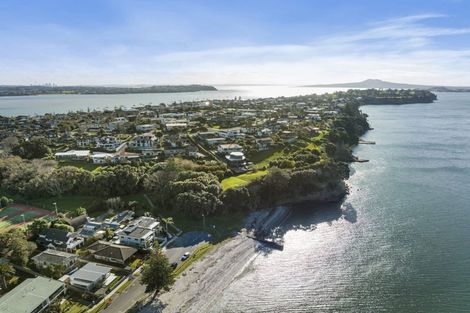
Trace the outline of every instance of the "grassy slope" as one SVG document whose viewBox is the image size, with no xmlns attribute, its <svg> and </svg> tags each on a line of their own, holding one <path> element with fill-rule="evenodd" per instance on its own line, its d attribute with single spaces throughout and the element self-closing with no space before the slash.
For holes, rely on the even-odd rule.
<svg viewBox="0 0 470 313">
<path fill-rule="evenodd" d="M 225 190 L 232 188 L 235 188 L 247 185 L 252 181 L 267 174 L 269 172 L 265 170 L 261 170 L 256 172 L 251 173 L 247 173 L 236 176 L 231 177 L 224 179 L 221 183 L 222 189 Z"/>
</svg>

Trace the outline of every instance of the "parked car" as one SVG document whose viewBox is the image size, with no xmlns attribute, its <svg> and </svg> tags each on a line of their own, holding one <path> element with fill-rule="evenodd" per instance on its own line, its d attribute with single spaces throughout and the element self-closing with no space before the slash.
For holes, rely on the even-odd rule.
<svg viewBox="0 0 470 313">
<path fill-rule="evenodd" d="M 190 254 L 190 252 L 186 252 L 186 254 L 185 252 L 181 258 L 182 262 L 183 261 L 189 258 Z"/>
<path fill-rule="evenodd" d="M 175 269 L 176 269 L 176 268 L 178 265 L 178 263 L 176 262 L 172 262 L 171 265 L 172 268 Z"/>
</svg>

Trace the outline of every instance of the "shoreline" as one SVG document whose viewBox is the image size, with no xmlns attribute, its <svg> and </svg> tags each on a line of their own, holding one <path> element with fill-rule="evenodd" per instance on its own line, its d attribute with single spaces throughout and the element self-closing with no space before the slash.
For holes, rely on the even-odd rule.
<svg viewBox="0 0 470 313">
<path fill-rule="evenodd" d="M 220 243 L 207 254 L 192 264 L 177 278 L 171 289 L 150 300 L 147 296 L 138 307 L 133 308 L 128 312 L 151 313 L 191 313 L 208 312 L 213 304 L 218 298 L 243 272 L 263 251 L 263 247 L 274 251 L 274 249 L 250 236 L 244 227 L 236 237 L 228 239 Z M 245 226 L 250 225 L 272 232 L 274 228 L 282 225 L 291 214 L 292 210 L 289 206 L 302 202 L 325 203 L 342 201 L 349 192 L 349 188 L 344 178 L 332 189 L 313 193 L 303 196 L 299 196 L 282 201 L 274 208 L 255 211 L 247 216 Z M 271 211 L 288 210 L 288 216 L 282 215 L 281 221 L 272 220 Z M 348 166 L 358 161 L 357 157 L 349 162 Z M 264 219 L 259 219 L 261 214 L 265 214 Z M 368 132 L 372 128 L 368 128 L 361 136 Z M 362 143 L 358 142 L 353 148 Z M 274 218 L 280 215 L 273 214 Z"/>
<path fill-rule="evenodd" d="M 271 249 L 266 245 L 249 236 L 253 229 L 271 230 L 283 224 L 292 210 L 284 206 L 279 206 L 270 210 L 262 210 L 251 213 L 246 220 L 246 226 L 250 225 L 249 230 L 245 228 L 236 236 L 220 243 L 203 257 L 192 264 L 178 277 L 170 290 L 162 293 L 155 299 L 147 298 L 139 308 L 134 308 L 133 312 L 149 313 L 160 312 L 210 312 L 210 308 L 229 285 L 241 275 L 246 268 L 266 249 Z"/>
</svg>

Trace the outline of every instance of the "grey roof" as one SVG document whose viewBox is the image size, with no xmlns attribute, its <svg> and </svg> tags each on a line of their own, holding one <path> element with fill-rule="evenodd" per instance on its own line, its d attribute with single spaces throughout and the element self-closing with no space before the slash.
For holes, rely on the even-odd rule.
<svg viewBox="0 0 470 313">
<path fill-rule="evenodd" d="M 48 298 L 64 285 L 63 283 L 55 280 L 39 276 L 35 278 L 28 278 L 19 285 L 2 297 L 0 299 L 0 312 L 5 313 L 27 313 L 31 312 L 43 303 Z"/>
<path fill-rule="evenodd" d="M 64 252 L 51 249 L 48 249 L 33 257 L 32 258 L 34 261 L 45 262 L 58 265 L 58 264 L 62 264 L 64 259 L 75 258 L 79 257 L 78 256 L 74 254 Z"/>
<path fill-rule="evenodd" d="M 149 229 L 142 227 L 138 227 L 140 226 L 136 227 L 131 231 L 129 232 L 125 232 L 127 236 L 136 238 L 140 238 L 144 237 L 148 235 L 148 233 L 153 233 L 153 231 Z"/>
<path fill-rule="evenodd" d="M 70 276 L 71 279 L 75 279 L 77 280 L 89 282 L 93 282 L 100 279 L 103 276 L 107 274 L 111 271 L 110 267 L 91 262 L 90 262 L 72 274 Z"/>
<path fill-rule="evenodd" d="M 155 222 L 158 226 L 159 223 L 155 218 L 143 216 L 136 220 L 136 224 L 141 227 L 148 228 L 150 228 Z"/>
</svg>

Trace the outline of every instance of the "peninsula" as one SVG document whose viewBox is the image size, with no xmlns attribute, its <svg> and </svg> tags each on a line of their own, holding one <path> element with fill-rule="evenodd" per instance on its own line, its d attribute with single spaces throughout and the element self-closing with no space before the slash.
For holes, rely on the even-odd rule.
<svg viewBox="0 0 470 313">
<path fill-rule="evenodd" d="M 0 96 L 22 96 L 45 95 L 55 95 L 78 94 L 126 94 L 149 93 L 173 93 L 186 92 L 209 91 L 215 91 L 217 90 L 214 86 L 200 85 L 164 85 L 140 87 L 119 87 L 97 86 L 58 86 L 32 85 L 28 86 L 12 85 L 0 85 Z"/>
<path fill-rule="evenodd" d="M 148 105 L 126 109 L 28 116 L 0 117 L 0 239 L 3 277 L 0 310 L 20 300 L 19 296 L 34 287 L 41 291 L 41 301 L 24 303 L 31 312 L 44 303 L 52 305 L 59 303 L 73 312 L 123 312 L 148 295 L 146 288 L 156 293 L 174 284 L 173 290 L 160 296 L 168 312 L 210 311 L 209 306 L 258 249 L 258 243 L 274 242 L 272 229 L 288 217 L 290 211 L 278 206 L 303 201 L 340 201 L 348 191 L 345 181 L 350 175 L 349 163 L 359 160 L 351 153 L 369 127 L 367 116 L 360 109 L 361 105 L 427 103 L 436 100 L 436 95 L 426 90 L 355 90 L 328 94 L 273 98 L 196 101 L 163 105 Z M 158 301 L 149 303 L 142 312 L 157 312 Z"/>
<path fill-rule="evenodd" d="M 365 88 L 369 89 L 373 88 L 378 89 L 413 89 L 426 90 L 440 92 L 470 92 L 470 87 L 464 86 L 448 86 L 426 85 L 421 85 L 400 83 L 390 82 L 377 79 L 369 79 L 359 82 L 342 83 L 328 84 L 322 84 L 308 85 L 304 87 L 339 88 Z"/>
</svg>

